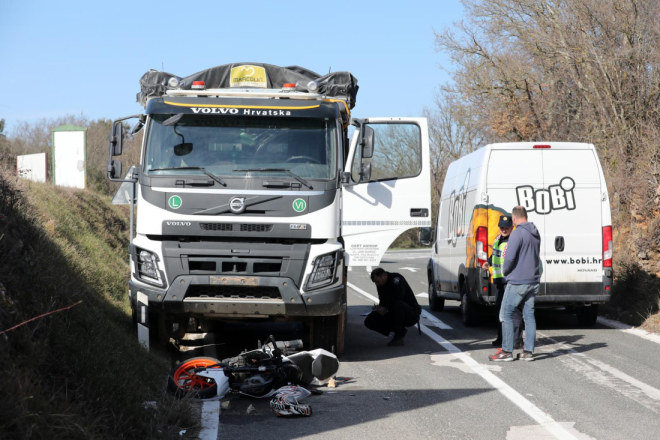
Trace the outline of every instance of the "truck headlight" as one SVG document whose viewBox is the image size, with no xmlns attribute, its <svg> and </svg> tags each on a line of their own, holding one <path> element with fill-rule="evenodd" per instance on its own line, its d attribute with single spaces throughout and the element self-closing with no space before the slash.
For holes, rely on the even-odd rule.
<svg viewBox="0 0 660 440">
<path fill-rule="evenodd" d="M 156 260 L 153 254 L 147 251 L 143 250 L 139 254 L 138 261 L 139 267 L 139 271 L 145 276 L 158 280 L 158 273 L 156 264 Z"/>
<path fill-rule="evenodd" d="M 337 253 L 333 251 L 333 253 L 322 255 L 315 258 L 313 262 L 314 267 L 308 279 L 306 286 L 306 290 L 311 290 L 325 286 L 332 283 L 335 275 L 338 258 Z"/>
<path fill-rule="evenodd" d="M 138 279 L 146 283 L 161 287 L 165 287 L 164 274 L 158 267 L 159 257 L 154 253 L 137 247 L 136 246 L 132 252 L 132 257 L 135 267 L 135 272 L 134 276 Z"/>
</svg>

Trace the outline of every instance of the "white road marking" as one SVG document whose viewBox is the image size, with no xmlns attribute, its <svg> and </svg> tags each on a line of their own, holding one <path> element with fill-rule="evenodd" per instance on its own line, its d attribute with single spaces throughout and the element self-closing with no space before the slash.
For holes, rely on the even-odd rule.
<svg viewBox="0 0 660 440">
<path fill-rule="evenodd" d="M 456 368 L 465 373 L 472 374 L 476 374 L 476 371 L 466 364 L 462 362 L 450 353 L 442 351 L 444 352 L 429 355 L 433 366 L 448 367 Z M 503 365 L 491 362 L 492 365 L 480 364 L 481 367 L 494 372 L 501 372 Z M 469 351 L 464 354 L 470 355 Z"/>
<path fill-rule="evenodd" d="M 597 322 L 608 327 L 621 330 L 626 333 L 632 334 L 656 343 L 660 343 L 660 335 L 649 332 L 618 321 L 608 319 L 602 317 L 598 317 Z"/>
<path fill-rule="evenodd" d="M 219 399 L 215 401 L 206 401 L 202 404 L 201 427 L 199 435 L 199 440 L 217 440 L 218 436 L 219 419 L 220 411 L 220 404 Z"/>
<path fill-rule="evenodd" d="M 411 272 L 415 273 L 419 270 L 417 268 L 411 267 L 403 267 L 399 269 L 402 270 L 407 270 Z"/>
<path fill-rule="evenodd" d="M 421 292 L 423 293 L 420 293 L 414 296 L 419 297 L 429 298 L 429 296 L 427 292 Z"/>
<path fill-rule="evenodd" d="M 510 428 L 506 435 L 506 440 L 525 440 L 529 439 L 540 440 L 544 440 L 552 438 L 542 425 L 533 425 L 531 426 L 514 426 Z M 596 439 L 578 431 L 574 428 L 575 422 L 559 422 L 567 431 L 572 433 L 578 440 L 594 440 Z"/>
<path fill-rule="evenodd" d="M 563 351 L 569 354 L 559 356 L 559 360 L 573 370 L 583 375 L 592 382 L 612 389 L 627 397 L 650 410 L 660 414 L 660 390 L 638 380 L 611 366 L 577 351 L 567 344 L 555 340 L 537 331 L 537 335 L 545 338 L 554 344 L 540 346 L 538 351 L 552 355 L 558 351 Z"/>
<path fill-rule="evenodd" d="M 579 440 L 557 422 L 548 414 L 544 412 L 507 384 L 501 379 L 496 376 L 448 341 L 424 325 L 421 325 L 422 332 L 428 336 L 447 351 L 467 365 L 492 386 L 542 426 L 556 438 L 563 440 Z M 347 285 L 356 292 L 372 300 L 377 300 L 375 297 L 363 291 L 350 283 Z M 440 320 L 434 317 L 435 320 L 441 322 Z"/>
<path fill-rule="evenodd" d="M 350 272 L 352 271 L 352 266 L 350 266 L 346 269 Z"/>
</svg>

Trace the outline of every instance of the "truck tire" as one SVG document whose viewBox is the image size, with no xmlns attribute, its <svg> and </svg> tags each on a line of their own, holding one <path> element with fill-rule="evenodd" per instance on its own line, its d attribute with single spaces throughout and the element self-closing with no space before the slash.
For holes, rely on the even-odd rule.
<svg viewBox="0 0 660 440">
<path fill-rule="evenodd" d="M 429 281 L 429 307 L 431 311 L 443 311 L 445 303 L 445 299 L 438 297 L 436 290 L 432 281 Z"/>
<path fill-rule="evenodd" d="M 310 330 L 310 341 L 312 349 L 322 348 L 338 356 L 343 353 L 345 331 L 346 311 L 339 315 L 331 316 L 316 317 L 312 318 Z"/>
<path fill-rule="evenodd" d="M 467 283 L 463 282 L 460 289 L 461 297 L 461 316 L 463 324 L 467 327 L 472 327 L 478 324 L 478 313 L 477 306 L 470 301 L 468 294 Z"/>
<path fill-rule="evenodd" d="M 580 307 L 576 310 L 576 314 L 578 322 L 581 326 L 588 327 L 593 327 L 597 321 L 598 311 L 598 305 L 592 305 L 590 306 L 586 306 Z"/>
<path fill-rule="evenodd" d="M 133 331 L 137 332 L 137 330 L 138 318 L 136 309 L 131 305 L 131 320 Z"/>
</svg>

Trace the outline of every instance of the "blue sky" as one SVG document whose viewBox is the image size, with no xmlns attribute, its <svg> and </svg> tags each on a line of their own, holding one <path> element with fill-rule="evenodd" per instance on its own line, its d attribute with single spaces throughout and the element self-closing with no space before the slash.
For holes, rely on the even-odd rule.
<svg viewBox="0 0 660 440">
<path fill-rule="evenodd" d="M 419 116 L 424 107 L 432 105 L 434 91 L 450 77 L 439 67 L 450 68 L 448 57 L 434 50 L 434 29 L 438 31 L 461 18 L 462 10 L 459 0 L 355 1 L 206 1 L 113 2 L 0 0 L 0 83 L 4 86 L 0 98 L 0 119 L 6 118 L 9 132 L 16 122 L 81 112 L 89 118 L 115 118 L 141 112 L 142 108 L 135 101 L 140 76 L 151 68 L 160 69 L 163 63 L 166 71 L 183 76 L 217 65 L 235 62 L 262 62 L 280 65 L 298 64 L 322 74 L 328 71 L 348 70 L 357 77 L 360 89 L 353 115 L 357 117 L 392 116 Z"/>
</svg>

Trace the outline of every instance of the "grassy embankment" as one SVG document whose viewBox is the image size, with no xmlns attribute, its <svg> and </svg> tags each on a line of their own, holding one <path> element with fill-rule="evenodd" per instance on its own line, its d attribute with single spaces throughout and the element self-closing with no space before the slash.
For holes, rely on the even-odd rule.
<svg viewBox="0 0 660 440">
<path fill-rule="evenodd" d="M 38 319 L 0 336 L 0 435 L 3 439 L 146 438 L 178 438 L 179 426 L 189 427 L 194 424 L 186 401 L 175 401 L 165 394 L 165 382 L 169 367 L 167 360 L 146 352 L 139 347 L 130 322 L 130 308 L 127 300 L 128 256 L 128 209 L 111 206 L 108 198 L 89 191 L 68 190 L 50 185 L 22 182 L 16 183 L 13 175 L 0 171 L 0 329 L 6 329 L 38 315 L 82 301 L 73 308 Z M 144 401 L 157 401 L 157 410 L 145 408 Z"/>
</svg>

